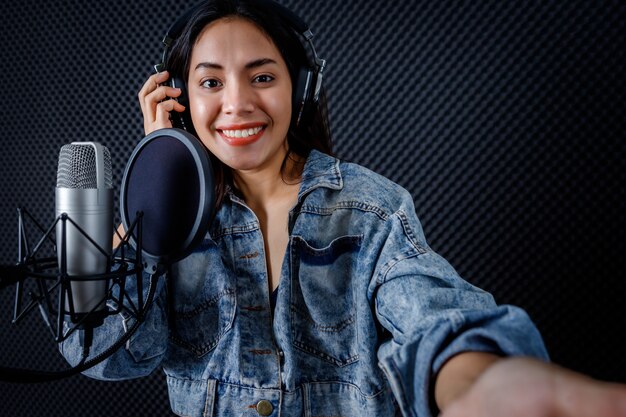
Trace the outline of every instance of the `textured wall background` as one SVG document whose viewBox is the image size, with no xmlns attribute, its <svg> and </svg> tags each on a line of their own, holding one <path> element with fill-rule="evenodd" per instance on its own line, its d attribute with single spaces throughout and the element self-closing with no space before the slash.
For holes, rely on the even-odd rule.
<svg viewBox="0 0 626 417">
<path fill-rule="evenodd" d="M 492 292 L 499 302 L 524 306 L 542 331 L 554 361 L 599 378 L 626 382 L 625 304 L 626 212 L 625 5 L 620 1 L 520 1 L 516 0 L 442 1 L 379 1 L 367 0 L 325 1 L 283 0 L 312 25 L 319 54 L 329 61 L 325 77 L 338 156 L 365 165 L 410 189 L 431 246 L 447 258 L 467 280 Z M 58 152 L 62 145 L 75 140 L 98 140 L 112 151 L 115 184 L 119 184 L 126 161 L 142 134 L 142 119 L 135 96 L 161 54 L 160 40 L 167 26 L 193 2 L 156 0 L 98 2 L 25 0 L 4 5 L 0 20 L 3 31 L 0 65 L 3 80 L 0 143 L 0 263 L 14 262 L 17 254 L 17 206 L 25 206 L 44 224 L 54 218 L 54 192 Z M 143 380 L 112 383 L 95 381 L 79 376 L 51 384 L 25 385 L 0 383 L 3 416 L 146 416 L 170 414 L 163 374 L 159 372 Z M 0 365 L 58 370 L 65 365 L 37 313 L 16 327 L 11 325 L 13 294 L 7 289 L 0 293 Z"/>
</svg>

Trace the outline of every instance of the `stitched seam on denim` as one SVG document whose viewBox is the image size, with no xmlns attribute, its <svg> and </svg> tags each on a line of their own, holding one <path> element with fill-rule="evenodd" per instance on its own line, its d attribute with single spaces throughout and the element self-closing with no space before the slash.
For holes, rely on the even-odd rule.
<svg viewBox="0 0 626 417">
<path fill-rule="evenodd" d="M 292 311 L 298 313 L 317 330 L 328 333 L 335 333 L 340 331 L 347 327 L 351 324 L 355 322 L 354 315 L 334 325 L 330 326 L 324 326 L 317 323 L 311 318 L 309 313 L 293 304 L 291 304 Z"/>
<path fill-rule="evenodd" d="M 357 354 L 350 357 L 344 360 L 341 360 L 330 355 L 322 351 L 313 348 L 297 340 L 293 340 L 292 343 L 294 347 L 307 353 L 312 354 L 328 362 L 340 367 L 346 366 L 351 364 L 359 360 L 359 355 Z"/>
<path fill-rule="evenodd" d="M 382 284 L 387 281 L 387 276 L 394 267 L 399 263 L 405 260 L 422 255 L 424 253 L 416 253 L 412 251 L 410 252 L 407 251 L 389 260 L 381 269 L 381 271 L 375 279 L 378 284 Z"/>
<path fill-rule="evenodd" d="M 356 389 L 361 396 L 367 399 L 373 399 L 378 396 L 385 393 L 386 387 L 384 386 L 377 392 L 371 395 L 365 394 L 358 385 L 351 382 L 338 380 L 328 380 L 326 381 L 322 381 L 308 382 L 309 386 L 320 385 L 345 385 L 350 387 Z"/>
<path fill-rule="evenodd" d="M 421 253 L 425 253 L 426 249 L 420 245 L 413 231 L 409 225 L 408 219 L 406 215 L 402 210 L 398 210 L 395 214 L 397 215 L 400 220 L 404 230 L 406 236 L 417 251 Z"/>
<path fill-rule="evenodd" d="M 417 417 L 412 411 L 410 407 L 411 406 L 406 397 L 405 391 L 402 388 L 400 373 L 397 368 L 394 361 L 391 359 L 389 359 L 388 362 L 387 372 L 385 372 L 385 367 L 383 366 L 381 367 L 385 373 L 385 374 L 389 373 L 394 375 L 387 375 L 390 383 L 394 383 L 400 392 L 396 394 L 400 395 L 402 402 L 405 407 L 406 411 L 411 413 L 414 417 Z M 393 381 L 391 380 L 390 376 L 394 377 Z"/>
<path fill-rule="evenodd" d="M 280 393 L 280 389 L 272 388 L 263 388 L 256 386 L 252 385 L 248 385 L 223 381 L 218 381 L 216 380 L 217 383 L 221 385 L 249 390 L 256 391 L 268 392 L 272 392 L 277 394 Z"/>
<path fill-rule="evenodd" d="M 323 170 L 319 170 L 306 172 L 305 168 L 305 176 L 302 180 L 305 184 L 317 178 L 331 178 L 328 180 L 319 181 L 306 188 L 303 188 L 298 198 L 300 198 L 317 188 L 321 187 L 325 187 L 333 189 L 341 189 L 343 186 L 343 181 L 339 167 L 340 163 L 339 159 L 335 159 L 332 166 L 330 168 L 330 172 Z M 316 159 L 320 160 L 326 158 L 325 155 Z M 312 158 L 309 162 L 314 162 Z"/>
<path fill-rule="evenodd" d="M 345 209 L 354 209 L 366 212 L 370 212 L 375 214 L 380 218 L 385 221 L 389 218 L 389 214 L 379 207 L 371 204 L 356 200 L 350 200 L 346 201 L 342 201 L 331 207 L 321 207 L 310 205 L 303 205 L 298 213 L 303 213 L 317 214 L 325 216 L 332 215 L 335 211 Z"/>
<path fill-rule="evenodd" d="M 310 387 L 308 383 L 303 383 L 301 387 L 302 387 L 302 401 L 303 407 L 304 417 L 310 417 L 311 413 L 312 413 L 311 409 L 310 398 Z"/>
<path fill-rule="evenodd" d="M 315 190 L 319 188 L 327 188 L 335 190 L 341 190 L 342 186 L 342 181 L 339 181 L 341 182 L 337 185 L 325 182 L 316 184 L 307 189 L 303 190 L 301 190 L 300 194 L 298 196 L 298 203 L 300 203 L 310 194 Z"/>
<path fill-rule="evenodd" d="M 346 243 L 356 243 L 359 247 L 364 237 L 363 233 L 358 235 L 347 235 L 336 238 L 323 248 L 316 248 L 310 245 L 302 235 L 292 235 L 292 240 L 295 241 L 299 249 L 310 255 L 317 256 L 324 256 L 330 254 L 332 249 L 339 250 L 343 253 L 354 248 L 350 247 L 345 247 Z M 336 247 L 340 245 L 340 249 Z"/>
<path fill-rule="evenodd" d="M 232 328 L 234 315 L 235 314 L 236 306 L 231 309 L 231 314 L 225 318 L 227 325 L 219 332 L 214 336 L 210 343 L 196 346 L 184 340 L 172 333 L 170 333 L 170 339 L 176 344 L 189 350 L 199 357 L 203 356 L 215 348 L 221 339 L 223 335 L 227 333 Z M 215 297 L 208 301 L 210 302 L 216 299 L 215 303 L 225 295 L 228 295 L 235 292 L 234 289 L 228 289 L 223 291 Z M 192 312 L 198 311 L 196 315 L 201 311 L 206 309 L 210 306 L 205 302 L 202 306 L 202 310 L 194 309 Z M 188 318 L 193 316 L 185 317 Z"/>
<path fill-rule="evenodd" d="M 245 233 L 257 230 L 259 229 L 259 223 L 255 221 L 251 222 L 241 225 L 237 225 L 232 227 L 224 228 L 216 228 L 211 231 L 211 236 L 213 240 L 215 240 L 226 235 L 234 234 L 239 233 Z"/>
<path fill-rule="evenodd" d="M 223 330 L 216 334 L 215 338 L 210 343 L 196 346 L 188 342 L 183 340 L 174 334 L 170 335 L 170 337 L 174 343 L 187 349 L 199 357 L 203 356 L 215 348 L 219 342 L 222 336 L 231 329 L 232 325 L 229 319 L 229 324 Z"/>
<path fill-rule="evenodd" d="M 188 311 L 176 311 L 176 314 L 181 318 L 191 318 L 197 315 L 201 312 L 216 304 L 223 296 L 233 294 L 236 290 L 228 288 L 220 292 L 210 299 L 204 302 L 200 305 L 192 310 Z"/>
<path fill-rule="evenodd" d="M 209 390 L 211 387 L 210 381 L 208 379 L 207 381 L 207 386 L 206 391 L 205 404 L 203 413 L 203 417 L 207 417 L 209 414 L 208 415 L 209 409 L 208 411 L 209 399 Z"/>
<path fill-rule="evenodd" d="M 376 309 L 375 314 L 381 316 L 385 321 L 387 326 L 383 326 L 386 327 L 390 327 L 394 330 L 388 330 L 393 334 L 394 332 L 399 334 L 400 336 L 404 336 L 404 332 L 390 321 L 382 312 L 380 312 L 381 308 L 379 306 L 379 299 L 377 295 L 375 302 L 375 307 Z"/>
</svg>

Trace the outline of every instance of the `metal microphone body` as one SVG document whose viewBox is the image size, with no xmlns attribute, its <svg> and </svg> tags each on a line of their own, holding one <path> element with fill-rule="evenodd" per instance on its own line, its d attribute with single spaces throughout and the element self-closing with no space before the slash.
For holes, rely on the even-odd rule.
<svg viewBox="0 0 626 417">
<path fill-rule="evenodd" d="M 113 227 L 113 193 L 110 155 L 105 147 L 93 142 L 75 142 L 70 145 L 63 146 L 60 153 L 55 203 L 56 216 L 67 215 L 71 221 L 59 220 L 56 227 L 57 255 L 60 269 L 62 268 L 65 254 L 66 273 L 71 277 L 71 289 L 74 312 L 79 317 L 91 311 L 105 297 L 108 285 L 107 279 L 89 280 L 85 278 L 110 272 L 109 260 L 112 249 Z M 106 306 L 103 302 L 96 311 L 106 311 Z M 69 301 L 66 300 L 65 308 L 69 310 Z"/>
</svg>

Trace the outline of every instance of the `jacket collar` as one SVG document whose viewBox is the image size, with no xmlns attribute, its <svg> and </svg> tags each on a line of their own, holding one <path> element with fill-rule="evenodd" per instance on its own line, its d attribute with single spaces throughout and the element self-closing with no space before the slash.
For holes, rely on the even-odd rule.
<svg viewBox="0 0 626 417">
<path fill-rule="evenodd" d="M 316 150 L 312 150 L 309 155 L 305 164 L 302 176 L 302 181 L 298 195 L 298 200 L 302 201 L 303 197 L 315 189 L 322 187 L 337 190 L 343 189 L 343 181 L 339 165 L 340 160 Z"/>
<path fill-rule="evenodd" d="M 302 180 L 298 194 L 298 202 L 301 202 L 306 195 L 317 188 L 327 188 L 337 190 L 343 189 L 343 181 L 339 165 L 340 161 L 336 158 L 316 150 L 312 150 L 306 160 L 302 175 Z M 226 191 L 227 196 L 233 201 L 243 203 L 243 200 L 236 195 L 230 186 L 227 186 Z"/>
</svg>

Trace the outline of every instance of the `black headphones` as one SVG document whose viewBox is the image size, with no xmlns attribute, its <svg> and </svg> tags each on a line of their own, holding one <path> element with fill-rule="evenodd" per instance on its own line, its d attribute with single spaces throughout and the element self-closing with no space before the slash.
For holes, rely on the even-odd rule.
<svg viewBox="0 0 626 417">
<path fill-rule="evenodd" d="M 295 33 L 303 37 L 310 47 L 313 59 L 313 66 L 300 68 L 297 77 L 293 84 L 292 105 L 292 126 L 298 127 L 311 121 L 313 108 L 319 101 L 321 90 L 324 69 L 326 64 L 325 60 L 318 57 L 312 40 L 313 34 L 306 23 L 289 9 L 271 0 L 254 0 L 254 2 L 269 9 L 286 22 Z M 165 47 L 162 56 L 162 62 L 153 67 L 158 72 L 164 70 L 169 56 L 169 51 L 172 44 L 181 34 L 191 16 L 204 4 L 204 2 L 193 7 L 186 12 L 170 26 L 162 41 Z M 187 108 L 183 113 L 171 112 L 173 126 L 187 130 L 193 130 L 189 108 L 189 101 L 184 80 L 179 74 L 172 74 L 169 81 L 170 86 L 181 89 L 182 94 L 176 99 Z"/>
</svg>

